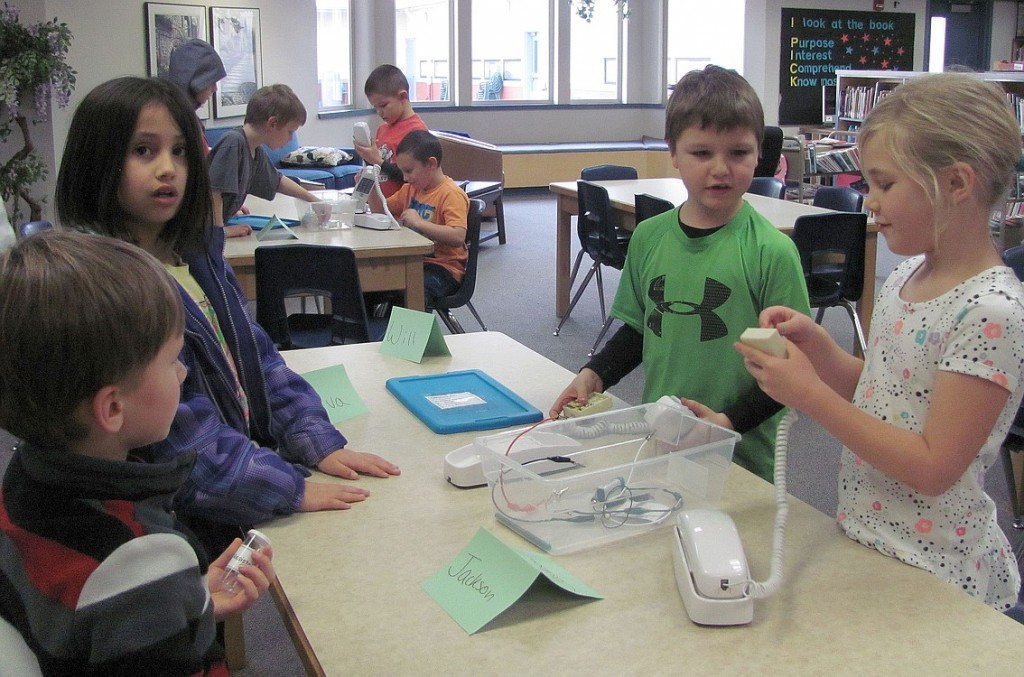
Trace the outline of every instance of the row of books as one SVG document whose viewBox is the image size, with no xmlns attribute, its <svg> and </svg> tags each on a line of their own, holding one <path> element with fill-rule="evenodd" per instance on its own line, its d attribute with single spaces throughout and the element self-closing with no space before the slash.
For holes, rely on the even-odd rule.
<svg viewBox="0 0 1024 677">
<path fill-rule="evenodd" d="M 839 94 L 838 111 L 840 117 L 860 119 L 865 118 L 875 105 L 893 90 L 900 83 L 895 81 L 881 81 L 872 85 L 862 86 L 852 86 L 844 88 Z"/>
<path fill-rule="evenodd" d="M 854 146 L 838 149 L 832 149 L 823 151 L 810 143 L 806 148 L 805 161 L 806 173 L 810 174 L 827 173 L 859 173 L 861 168 L 858 149 Z"/>
<path fill-rule="evenodd" d="M 1022 134 L 1024 134 L 1024 96 L 1007 92 L 1006 97 L 1012 108 L 1018 122 L 1018 124 Z"/>
</svg>

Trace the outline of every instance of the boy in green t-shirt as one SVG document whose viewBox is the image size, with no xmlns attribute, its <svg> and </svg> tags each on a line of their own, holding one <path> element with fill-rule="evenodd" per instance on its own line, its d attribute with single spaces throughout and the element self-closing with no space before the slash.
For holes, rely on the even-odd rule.
<svg viewBox="0 0 1024 677">
<path fill-rule="evenodd" d="M 633 233 L 611 315 L 625 323 L 560 395 L 549 412 L 554 418 L 570 400 L 585 403 L 590 393 L 605 391 L 642 362 L 645 376 L 644 402 L 652 402 L 664 395 L 678 396 L 697 415 L 742 433 L 733 456 L 737 463 L 771 482 L 774 464 L 774 439 L 782 407 L 762 393 L 732 346 L 744 329 L 758 326 L 759 311 L 773 305 L 785 305 L 809 314 L 809 301 L 795 244 L 753 209 L 743 197 L 753 178 L 764 128 L 763 109 L 754 89 L 736 72 L 712 65 L 687 74 L 676 84 L 666 110 L 666 138 L 673 164 L 687 189 L 688 199 L 679 207 L 642 222 Z"/>
</svg>

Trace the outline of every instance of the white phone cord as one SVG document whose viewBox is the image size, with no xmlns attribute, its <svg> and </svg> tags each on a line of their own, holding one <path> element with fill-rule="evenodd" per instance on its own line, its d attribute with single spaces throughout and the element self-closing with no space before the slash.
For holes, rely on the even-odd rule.
<svg viewBox="0 0 1024 677">
<path fill-rule="evenodd" d="M 579 439 L 593 439 L 608 434 L 645 434 L 653 432 L 652 426 L 645 421 L 639 421 L 619 423 L 611 423 L 606 420 L 599 420 L 592 425 L 580 426 L 574 426 L 565 433 L 568 437 Z"/>
<path fill-rule="evenodd" d="M 745 594 L 753 598 L 765 598 L 775 593 L 782 581 L 783 552 L 785 529 L 788 513 L 788 505 L 786 485 L 786 470 L 789 430 L 799 417 L 794 409 L 790 409 L 778 426 L 776 439 L 774 477 L 776 510 L 770 576 L 765 582 L 749 581 L 746 585 Z"/>
<path fill-rule="evenodd" d="M 383 194 L 380 184 L 380 177 L 381 167 L 378 165 L 374 165 L 374 189 L 381 201 L 383 212 L 390 219 L 393 224 L 397 223 L 397 221 L 393 216 L 390 211 L 387 204 L 387 200 Z M 367 213 L 373 213 L 368 204 L 367 204 Z"/>
</svg>

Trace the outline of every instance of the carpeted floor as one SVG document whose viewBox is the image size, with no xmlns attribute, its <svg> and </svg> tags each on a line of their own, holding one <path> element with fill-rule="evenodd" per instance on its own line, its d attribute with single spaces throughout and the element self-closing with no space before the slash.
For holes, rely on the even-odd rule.
<svg viewBox="0 0 1024 677">
<path fill-rule="evenodd" d="M 574 372 L 583 365 L 601 324 L 596 285 L 593 281 L 557 338 L 552 335 L 556 322 L 553 291 L 555 202 L 546 190 L 507 191 L 505 201 L 508 244 L 499 246 L 496 238 L 482 244 L 474 305 L 489 329 L 506 334 Z M 788 475 L 789 492 L 825 513 L 834 514 L 836 503 L 836 474 L 840 445 L 814 422 L 802 418 L 791 433 Z M 261 677 L 302 675 L 302 667 L 272 601 L 266 596 L 246 615 L 245 624 L 249 666 L 232 674 L 242 677 Z M 1019 555 L 1024 545 L 1024 532 L 1012 529 L 1005 477 L 1000 463 L 989 471 L 986 486 L 1000 508 L 1000 522 Z M 825 327 L 844 345 L 852 345 L 853 333 L 844 311 L 835 308 L 826 314 Z M 613 393 L 630 404 L 640 403 L 642 388 L 642 370 L 637 370 L 612 389 Z M 610 306 L 618 281 L 617 271 L 605 270 L 605 299 Z M 5 467 L 9 456 L 10 438 L 0 431 L 0 468 Z M 480 329 L 468 311 L 462 309 L 455 312 L 468 332 Z M 485 236 L 493 222 L 484 224 Z M 338 613 L 359 613 L 356 609 Z"/>
</svg>

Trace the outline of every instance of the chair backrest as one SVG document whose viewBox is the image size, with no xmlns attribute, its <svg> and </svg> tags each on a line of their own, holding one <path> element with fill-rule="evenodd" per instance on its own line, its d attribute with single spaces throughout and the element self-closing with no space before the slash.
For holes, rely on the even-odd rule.
<svg viewBox="0 0 1024 677">
<path fill-rule="evenodd" d="M 785 184 L 782 180 L 772 177 L 755 177 L 746 192 L 753 194 L 780 199 L 784 198 L 786 189 Z"/>
<path fill-rule="evenodd" d="M 459 286 L 455 292 L 445 297 L 440 298 L 435 301 L 435 308 L 442 309 L 452 309 L 462 307 L 472 300 L 477 275 L 482 213 L 486 207 L 485 201 L 478 199 L 471 199 L 469 205 L 466 240 L 468 255 L 465 271 Z"/>
<path fill-rule="evenodd" d="M 256 247 L 255 264 L 257 320 L 275 343 L 285 347 L 291 346 L 285 301 L 287 297 L 303 294 L 316 294 L 330 297 L 333 320 L 332 339 L 335 343 L 366 342 L 370 340 L 369 324 L 353 251 L 346 247 L 292 244 Z"/>
<path fill-rule="evenodd" d="M 1006 249 L 1001 256 L 1005 264 L 1012 268 L 1019 280 L 1024 280 L 1024 244 Z"/>
<path fill-rule="evenodd" d="M 629 166 L 605 164 L 585 168 L 581 170 L 580 179 L 586 181 L 623 180 L 634 180 L 638 178 L 637 170 L 633 167 Z"/>
<path fill-rule="evenodd" d="M 759 161 L 754 173 L 754 177 L 772 177 L 777 172 L 783 144 L 784 132 L 780 127 L 772 126 L 765 126 L 760 152 Z"/>
<path fill-rule="evenodd" d="M 621 240 L 623 234 L 616 229 L 610 200 L 607 190 L 602 186 L 582 180 L 577 182 L 578 188 L 578 229 L 582 248 L 594 260 L 602 264 L 621 269 L 624 265 L 626 249 Z"/>
<path fill-rule="evenodd" d="M 644 193 L 634 195 L 635 203 L 635 222 L 638 224 L 642 221 L 675 208 L 675 205 L 670 201 Z"/>
<path fill-rule="evenodd" d="M 807 283 L 812 306 L 830 304 L 841 299 L 853 302 L 859 299 L 863 290 L 867 215 L 861 212 L 832 212 L 828 213 L 804 215 L 796 219 L 792 238 L 798 250 Z"/>
<path fill-rule="evenodd" d="M 41 232 L 52 229 L 54 225 L 50 222 L 45 220 L 41 220 L 37 221 L 29 221 L 22 224 L 18 227 L 18 236 L 23 238 Z"/>
<path fill-rule="evenodd" d="M 786 181 L 791 182 L 803 182 L 805 167 L 806 142 L 802 136 L 785 136 L 783 140 L 783 147 L 782 152 L 786 156 L 787 164 Z"/>
<path fill-rule="evenodd" d="M 863 207 L 864 195 L 858 191 L 848 186 L 821 186 L 816 192 L 813 199 L 813 206 L 845 212 L 861 212 Z"/>
</svg>

